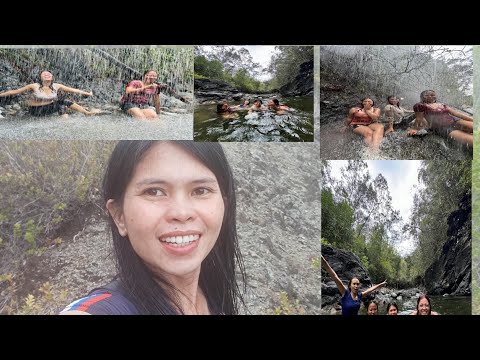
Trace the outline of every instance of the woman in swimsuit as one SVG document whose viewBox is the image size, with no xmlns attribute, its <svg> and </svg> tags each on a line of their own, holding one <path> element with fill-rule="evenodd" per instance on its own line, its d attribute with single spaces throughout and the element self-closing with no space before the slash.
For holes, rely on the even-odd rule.
<svg viewBox="0 0 480 360">
<path fill-rule="evenodd" d="M 353 132 L 364 137 L 364 141 L 371 150 L 377 151 L 382 140 L 384 132 L 384 128 L 382 124 L 378 122 L 382 111 L 378 108 L 374 107 L 374 101 L 368 97 L 361 100 L 362 107 L 352 107 L 350 110 L 346 119 L 345 125 L 352 128 Z"/>
<path fill-rule="evenodd" d="M 393 124 L 399 124 L 408 118 L 414 114 L 414 110 L 408 110 L 400 106 L 400 101 L 396 96 L 392 95 L 387 97 L 388 104 L 385 106 L 384 111 L 386 118 L 388 121 L 388 127 L 386 131 L 385 130 L 385 135 L 391 132 L 394 132 Z"/>
<path fill-rule="evenodd" d="M 321 263 L 324 268 L 329 274 L 336 284 L 342 296 L 341 301 L 342 315 L 347 316 L 357 316 L 361 305 L 362 299 L 366 297 L 371 293 L 381 287 L 385 286 L 388 283 L 385 281 L 376 285 L 374 285 L 364 291 L 360 291 L 360 280 L 356 277 L 352 277 L 349 282 L 347 288 L 343 283 L 336 273 L 322 255 L 321 258 Z"/>
<path fill-rule="evenodd" d="M 455 140 L 463 144 L 473 146 L 473 118 L 444 104 L 440 103 L 436 101 L 436 93 L 432 90 L 425 90 L 420 95 L 421 102 L 414 105 L 414 109 L 416 117 L 415 126 L 420 129 L 422 123 L 426 123 L 428 128 L 439 134 Z M 411 130 L 408 134 L 414 135 L 417 130 Z"/>
<path fill-rule="evenodd" d="M 29 114 L 33 116 L 44 116 L 51 115 L 56 112 L 61 114 L 65 114 L 66 107 L 82 113 L 86 115 L 92 115 L 97 114 L 101 110 L 95 110 L 89 111 L 78 104 L 66 99 L 59 98 L 58 92 L 61 91 L 88 96 L 93 96 L 93 93 L 69 87 L 58 83 L 54 83 L 54 78 L 51 72 L 47 71 L 42 71 L 40 75 L 39 82 L 30 84 L 15 90 L 11 90 L 1 93 L 0 92 L 0 97 L 4 97 L 8 96 L 21 94 L 28 91 L 32 91 L 33 95 L 27 102 Z"/>
</svg>

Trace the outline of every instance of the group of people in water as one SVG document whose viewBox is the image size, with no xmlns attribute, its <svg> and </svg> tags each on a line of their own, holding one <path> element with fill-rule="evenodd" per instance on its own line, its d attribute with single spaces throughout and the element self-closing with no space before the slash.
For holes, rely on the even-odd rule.
<svg viewBox="0 0 480 360">
<path fill-rule="evenodd" d="M 341 299 L 341 307 L 342 315 L 347 316 L 354 316 L 358 315 L 363 299 L 368 297 L 374 291 L 386 285 L 386 281 L 374 285 L 363 291 L 360 291 L 360 280 L 356 277 L 352 277 L 349 281 L 348 286 L 345 286 L 339 277 L 329 264 L 325 258 L 321 255 L 321 264 L 328 273 L 335 283 L 342 296 Z M 409 315 L 440 315 L 436 312 L 431 310 L 431 301 L 427 294 L 423 294 L 418 297 L 416 309 Z M 367 310 L 367 315 L 378 315 L 378 302 L 374 300 L 369 300 L 365 306 Z M 396 303 L 392 302 L 387 305 L 386 315 L 398 315 L 398 307 Z"/>
<path fill-rule="evenodd" d="M 217 104 L 217 113 L 222 115 L 223 118 L 236 118 L 240 116 L 236 111 L 244 110 L 249 112 L 249 113 L 257 111 L 264 111 L 268 110 L 275 111 L 277 115 L 282 115 L 291 110 L 291 108 L 285 105 L 280 105 L 279 100 L 275 98 L 268 100 L 267 105 L 264 105 L 262 99 L 256 99 L 252 106 L 250 99 L 245 99 L 241 104 L 234 106 L 230 107 L 227 103 L 223 103 Z"/>
<path fill-rule="evenodd" d="M 27 100 L 28 112 L 31 116 L 49 116 L 57 113 L 67 118 L 67 108 L 87 115 L 93 115 L 103 113 L 98 109 L 87 110 L 82 106 L 72 101 L 65 98 L 65 93 L 71 93 L 86 96 L 93 96 L 93 91 L 88 92 L 63 85 L 59 83 L 55 83 L 53 73 L 45 70 L 41 72 L 38 81 L 16 89 L 7 91 L 0 93 L 0 97 L 4 97 L 18 95 L 27 92 L 31 92 L 31 97 Z M 156 70 L 147 70 L 143 75 L 142 80 L 133 80 L 128 83 L 120 100 L 120 107 L 124 113 L 136 119 L 152 119 L 156 118 L 160 112 L 160 92 L 164 91 L 182 101 L 187 102 L 185 98 L 177 94 L 173 89 L 166 85 L 157 83 L 156 82 L 158 76 Z"/>
<path fill-rule="evenodd" d="M 350 109 L 345 122 L 345 129 L 350 128 L 356 134 L 363 136 L 365 144 L 374 152 L 378 151 L 379 147 L 384 135 L 395 131 L 394 126 L 396 124 L 405 123 L 409 125 L 407 132 L 408 135 L 413 136 L 418 135 L 420 130 L 429 131 L 450 138 L 462 144 L 473 146 L 473 117 L 459 111 L 451 107 L 437 101 L 437 97 L 434 90 L 425 90 L 420 95 L 420 102 L 414 105 L 412 110 L 408 110 L 400 106 L 400 100 L 394 95 L 388 96 L 387 100 L 388 104 L 384 108 L 385 117 L 388 123 L 386 131 L 381 121 L 381 109 L 375 106 L 374 100 L 367 97 L 361 100 L 361 106 L 355 106 Z"/>
</svg>

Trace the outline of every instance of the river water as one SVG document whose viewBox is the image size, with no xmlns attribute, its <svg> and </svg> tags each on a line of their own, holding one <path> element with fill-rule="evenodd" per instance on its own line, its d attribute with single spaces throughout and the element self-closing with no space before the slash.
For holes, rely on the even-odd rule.
<svg viewBox="0 0 480 360">
<path fill-rule="evenodd" d="M 276 96 L 279 100 L 280 104 L 289 106 L 292 110 L 283 115 L 278 115 L 270 111 L 266 111 L 250 114 L 246 111 L 238 111 L 239 117 L 232 119 L 224 119 L 216 113 L 216 104 L 202 105 L 196 106 L 194 114 L 194 139 L 197 141 L 231 141 L 238 142 L 265 141 L 271 141 L 284 142 L 288 141 L 305 142 L 312 142 L 314 138 L 314 101 L 312 96 L 290 97 L 283 98 Z M 228 102 L 229 106 L 237 105 L 241 102 Z M 263 99 L 265 106 L 267 99 Z"/>
</svg>

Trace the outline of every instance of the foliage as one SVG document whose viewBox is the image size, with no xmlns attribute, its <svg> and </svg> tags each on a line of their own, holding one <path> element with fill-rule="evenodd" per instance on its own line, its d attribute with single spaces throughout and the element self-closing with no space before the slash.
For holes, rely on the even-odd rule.
<svg viewBox="0 0 480 360">
<path fill-rule="evenodd" d="M 288 294 L 284 291 L 280 291 L 280 305 L 274 308 L 273 315 L 305 315 L 305 309 L 300 303 L 298 299 L 292 300 L 289 299 Z"/>
<path fill-rule="evenodd" d="M 313 61 L 313 46 L 277 46 L 276 51 L 273 55 L 269 66 L 264 70 L 259 63 L 254 62 L 250 52 L 245 48 L 237 48 L 226 46 L 212 46 L 207 48 L 198 46 L 195 49 L 195 74 L 211 79 L 224 81 L 238 89 L 245 92 L 267 92 L 277 89 L 293 80 L 300 70 L 300 65 L 307 61 Z M 273 79 L 264 82 L 257 80 L 257 76 L 264 73 L 269 73 L 273 74 Z"/>
<path fill-rule="evenodd" d="M 21 70 L 20 80 L 27 83 L 37 79 L 41 70 L 48 69 L 52 71 L 57 81 L 73 87 L 87 89 L 96 89 L 98 85 L 98 80 L 111 80 L 119 82 L 118 92 L 122 89 L 125 81 L 135 78 L 141 78 L 144 72 L 151 69 L 158 72 L 158 82 L 167 83 L 175 89 L 193 89 L 193 49 L 189 47 L 155 47 L 117 48 L 98 48 L 98 46 L 80 48 L 43 48 L 21 49 L 7 49 L 0 55 L 8 60 L 17 68 Z M 101 93 L 105 89 L 98 89 Z"/>
<path fill-rule="evenodd" d="M 0 314 L 20 315 L 57 314 L 60 306 L 65 303 L 68 298 L 68 292 L 63 289 L 55 289 L 53 285 L 48 282 L 43 283 L 33 294 L 29 294 L 23 297 L 19 296 L 18 289 L 14 276 L 10 273 L 5 275 L 0 275 L 0 288 L 3 288 L 0 304 Z M 6 288 L 2 287 L 6 282 Z"/>
<path fill-rule="evenodd" d="M 113 142 L 61 141 L 24 141 L 20 142 L 0 142 L 0 167 L 3 171 L 0 175 L 0 201 L 2 205 L 0 212 L 0 235 L 4 245 L 0 251 L 0 258 L 4 264 L 26 251 L 37 254 L 45 251 L 46 240 L 57 232 L 67 223 L 72 220 L 77 212 L 83 207 L 96 202 L 99 197 L 99 191 L 103 169 L 114 144 Z"/>
<path fill-rule="evenodd" d="M 279 88 L 284 85 L 294 80 L 300 69 L 301 64 L 307 62 L 313 62 L 314 56 L 314 46 L 275 46 L 277 51 L 273 56 L 268 69 L 274 76 L 272 82 L 273 87 Z"/>
<path fill-rule="evenodd" d="M 465 105 L 472 106 L 473 99 L 471 95 L 473 67 L 472 47 L 454 48 L 442 46 L 431 46 L 408 45 L 403 46 L 377 45 L 333 46 L 320 46 L 320 66 L 321 76 L 337 82 L 348 83 L 350 88 L 356 87 L 358 91 L 371 96 L 375 94 L 381 94 L 384 98 L 392 94 L 403 97 L 410 106 L 418 102 L 420 92 L 427 89 L 434 89 L 439 96 L 439 100 L 458 107 Z"/>
<path fill-rule="evenodd" d="M 419 173 L 419 181 L 425 187 L 415 193 L 414 200 L 410 221 L 404 228 L 417 240 L 417 251 L 414 264 L 421 269 L 426 269 L 434 260 L 438 258 L 442 248 L 447 239 L 448 224 L 447 219 L 450 213 L 458 208 L 458 204 L 462 197 L 471 193 L 471 185 L 472 172 L 470 159 L 456 162 L 432 161 L 423 161 Z"/>
</svg>

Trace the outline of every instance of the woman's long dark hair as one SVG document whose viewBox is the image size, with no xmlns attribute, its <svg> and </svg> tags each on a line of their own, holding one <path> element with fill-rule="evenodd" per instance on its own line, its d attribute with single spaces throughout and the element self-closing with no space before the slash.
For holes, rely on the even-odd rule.
<svg viewBox="0 0 480 360">
<path fill-rule="evenodd" d="M 42 70 L 38 76 L 38 82 L 40 86 L 39 89 L 39 91 L 44 91 L 42 90 L 43 84 L 43 80 L 41 78 L 41 74 L 46 71 L 52 74 L 52 79 L 50 84 L 49 87 L 52 91 L 53 92 L 57 91 L 53 88 L 53 85 L 55 78 L 52 72 L 48 70 Z"/>
<path fill-rule="evenodd" d="M 239 302 L 244 303 L 243 297 L 236 279 L 237 266 L 243 285 L 243 292 L 246 287 L 246 276 L 242 257 L 239 249 L 236 228 L 236 202 L 233 175 L 222 147 L 217 143 L 196 143 L 192 141 L 173 141 L 172 143 L 182 148 L 213 172 L 217 179 L 224 201 L 225 208 L 222 226 L 217 240 L 214 246 L 202 263 L 199 280 L 199 285 L 206 297 L 210 312 L 216 314 L 237 314 Z M 135 304 L 141 314 L 175 314 L 182 313 L 173 286 L 150 270 L 134 250 L 128 238 L 120 235 L 111 215 L 109 215 L 110 226 L 112 231 L 114 250 L 117 258 L 118 275 L 128 298 Z M 116 146 L 110 158 L 103 181 L 103 194 L 105 203 L 110 199 L 114 199 L 121 207 L 126 188 L 135 171 L 137 165 L 157 141 L 120 141 Z M 161 287 L 157 281 L 162 282 Z"/>
<path fill-rule="evenodd" d="M 417 307 L 416 305 L 417 314 L 415 315 L 420 315 L 419 306 L 419 304 L 422 299 L 426 299 L 428 301 L 429 307 L 429 311 L 427 315 L 431 315 L 432 310 L 431 301 L 428 295 L 424 294 L 421 294 L 417 300 Z"/>
</svg>

